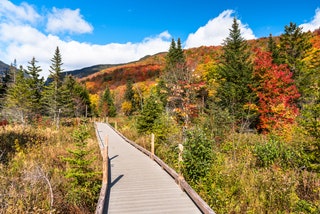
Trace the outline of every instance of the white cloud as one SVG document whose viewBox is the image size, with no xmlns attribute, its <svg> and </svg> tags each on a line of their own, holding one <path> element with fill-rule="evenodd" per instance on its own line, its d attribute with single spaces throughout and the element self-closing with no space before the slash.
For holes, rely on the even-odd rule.
<svg viewBox="0 0 320 214">
<path fill-rule="evenodd" d="M 229 29 L 231 28 L 233 21 L 232 13 L 233 15 L 234 11 L 232 10 L 224 10 L 219 16 L 215 18 L 210 20 L 206 25 L 201 27 L 194 33 L 190 33 L 185 43 L 185 48 L 188 48 L 204 46 L 220 45 L 223 41 L 229 34 Z M 247 25 L 243 24 L 238 20 L 242 36 L 246 39 L 252 39 L 256 38 L 253 33 L 251 29 Z"/>
<path fill-rule="evenodd" d="M 20 7 L 15 5 L 14 4 L 7 0 L 0 0 L 0 18 L 1 22 L 11 22 L 15 23 L 24 22 L 35 23 L 40 17 L 40 16 L 35 10 L 32 6 L 26 3 L 21 3 Z"/>
<path fill-rule="evenodd" d="M 42 69 L 42 76 L 47 77 L 49 74 L 49 67 L 56 48 L 58 45 L 62 54 L 63 68 L 65 70 L 70 70 L 77 69 L 98 64 L 104 64 L 123 63 L 136 60 L 147 55 L 151 55 L 163 51 L 167 51 L 170 44 L 169 38 L 171 37 L 168 32 L 164 32 L 154 37 L 145 38 L 141 43 L 128 43 L 122 44 L 114 43 L 102 45 L 98 45 L 73 41 L 65 41 L 54 35 L 50 34 L 46 35 L 36 29 L 26 25 L 20 25 L 20 26 L 4 24 L 0 24 L 0 44 L 2 42 L 6 43 L 6 47 L 0 52 L 0 60 L 11 64 L 16 59 L 18 65 L 22 65 L 25 69 L 30 60 L 35 57 Z"/>
<path fill-rule="evenodd" d="M 34 56 L 38 62 L 37 65 L 41 66 L 42 70 L 41 75 L 45 77 L 49 76 L 49 69 L 54 52 L 58 45 L 62 54 L 63 70 L 70 70 L 77 69 L 98 64 L 104 64 L 123 63 L 136 60 L 145 56 L 168 50 L 171 36 L 169 32 L 165 31 L 155 36 L 146 38 L 142 41 L 137 43 L 127 43 L 123 44 L 115 43 L 99 45 L 82 42 L 74 41 L 69 37 L 67 41 L 62 39 L 58 36 L 50 33 L 41 32 L 41 26 L 37 26 L 36 19 L 48 20 L 47 27 L 48 32 L 57 33 L 61 32 L 74 33 L 87 33 L 92 31 L 92 26 L 83 19 L 80 13 L 80 10 L 60 9 L 53 8 L 52 13 L 48 14 L 48 18 L 44 15 L 40 16 L 31 6 L 26 3 L 17 6 L 6 0 L 0 0 L 0 60 L 10 64 L 16 59 L 18 67 L 20 64 L 25 68 Z"/>
<path fill-rule="evenodd" d="M 312 20 L 308 23 L 301 24 L 300 27 L 304 28 L 302 30 L 306 32 L 309 31 L 313 31 L 319 28 L 320 26 L 320 8 L 317 8 L 315 12 L 315 16 L 313 18 L 313 20 Z"/>
<path fill-rule="evenodd" d="M 50 33 L 61 33 L 65 32 L 72 33 L 80 33 L 78 34 L 86 33 L 90 33 L 93 31 L 93 27 L 87 22 L 85 21 L 80 13 L 80 9 L 73 10 L 65 8 L 66 9 L 58 9 L 54 7 L 51 11 L 53 12 L 48 15 L 48 20 L 46 28 L 46 31 Z"/>
</svg>

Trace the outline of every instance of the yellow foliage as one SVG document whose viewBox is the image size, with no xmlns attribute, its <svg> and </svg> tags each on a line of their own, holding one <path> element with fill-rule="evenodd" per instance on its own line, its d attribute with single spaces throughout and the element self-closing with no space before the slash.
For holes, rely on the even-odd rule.
<svg viewBox="0 0 320 214">
<path fill-rule="evenodd" d="M 89 94 L 89 99 L 92 105 L 98 106 L 99 102 L 99 95 L 97 94 Z"/>
<path fill-rule="evenodd" d="M 124 101 L 122 104 L 121 109 L 125 115 L 130 115 L 132 111 L 132 106 L 131 102 L 127 101 Z"/>
</svg>

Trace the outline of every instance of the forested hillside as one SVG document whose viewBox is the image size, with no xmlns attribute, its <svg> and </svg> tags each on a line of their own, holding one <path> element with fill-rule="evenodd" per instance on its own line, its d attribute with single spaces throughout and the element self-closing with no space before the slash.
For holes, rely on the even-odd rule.
<svg viewBox="0 0 320 214">
<path fill-rule="evenodd" d="M 239 25 L 235 18 L 228 35 L 220 47 L 202 47 L 183 50 L 180 39 L 173 39 L 167 53 L 160 53 L 153 56 L 148 56 L 136 62 L 108 67 L 79 79 L 70 75 L 62 76 L 63 60 L 58 46 L 51 61 L 50 74 L 51 81 L 47 86 L 39 76 L 40 69 L 35 58 L 31 60 L 28 67 L 9 71 L 8 78 L 1 81 L 1 117 L 12 123 L 40 128 L 37 124 L 46 124 L 56 131 L 75 122 L 71 118 L 86 117 L 108 117 L 111 123 L 117 122 L 119 130 L 132 140 L 149 149 L 149 134 L 154 133 L 156 141 L 155 152 L 162 159 L 181 174 L 211 207 L 218 213 L 320 213 L 320 30 L 313 32 L 305 32 L 293 22 L 284 27 L 284 33 L 279 36 L 247 41 L 242 37 Z M 16 158 L 21 158 L 20 146 L 14 139 L 5 145 L 10 154 L 3 154 L 7 161 L 1 161 L 1 171 L 6 172 L 14 179 L 17 168 Z M 69 193 L 69 200 L 78 202 L 68 209 L 91 210 L 78 200 L 81 196 L 72 188 Z M 54 202 L 49 207 L 44 198 L 39 206 L 46 206 L 47 211 L 56 207 Z M 183 144 L 182 161 L 178 156 L 178 144 Z M 56 173 L 39 173 L 50 180 Z M 93 203 L 92 192 L 87 192 L 88 204 Z M 11 206 L 0 200 L 0 210 Z M 67 170 L 70 165 L 66 164 L 54 170 Z M 25 144 L 34 144 L 32 139 Z M 6 132 L 0 132 L 0 137 L 4 136 Z M 10 182 L 2 184 L 10 187 Z M 92 184 L 96 187 L 93 175 Z"/>
</svg>

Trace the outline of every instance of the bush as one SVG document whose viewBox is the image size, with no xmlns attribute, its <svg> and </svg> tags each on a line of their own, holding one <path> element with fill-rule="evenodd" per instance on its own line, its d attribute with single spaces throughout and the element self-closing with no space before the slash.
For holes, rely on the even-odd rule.
<svg viewBox="0 0 320 214">
<path fill-rule="evenodd" d="M 293 148 L 288 145 L 283 143 L 276 139 L 272 137 L 267 143 L 258 143 L 254 146 L 254 150 L 253 151 L 257 159 L 257 166 L 262 167 L 268 167 L 274 164 L 278 164 L 280 166 L 284 168 L 288 168 L 289 167 L 293 168 L 302 166 L 305 162 L 304 158 L 303 157 L 304 155 L 302 151 L 298 150 L 296 149 L 298 148 Z"/>
<path fill-rule="evenodd" d="M 193 130 L 186 133 L 187 140 L 184 144 L 183 159 L 183 174 L 188 181 L 197 182 L 199 179 L 204 177 L 209 172 L 213 159 L 212 143 L 201 129 L 197 128 Z"/>
</svg>

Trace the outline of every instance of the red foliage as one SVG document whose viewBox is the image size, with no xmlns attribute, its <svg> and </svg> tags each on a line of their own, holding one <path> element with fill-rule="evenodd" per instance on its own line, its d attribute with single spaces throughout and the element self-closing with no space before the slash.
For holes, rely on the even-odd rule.
<svg viewBox="0 0 320 214">
<path fill-rule="evenodd" d="M 0 127 L 2 127 L 4 129 L 6 125 L 8 125 L 9 124 L 7 120 L 6 119 L 2 119 L 4 120 L 0 121 Z"/>
<path fill-rule="evenodd" d="M 286 65 L 277 65 L 272 63 L 272 58 L 270 53 L 259 50 L 256 51 L 256 57 L 254 63 L 254 77 L 258 80 L 258 85 L 252 88 L 256 91 L 259 98 L 258 110 L 260 114 L 260 123 L 258 128 L 264 132 L 268 132 L 272 130 L 279 130 L 285 125 L 293 123 L 295 118 L 299 112 L 295 102 L 300 96 L 292 78 L 292 74 Z"/>
</svg>

